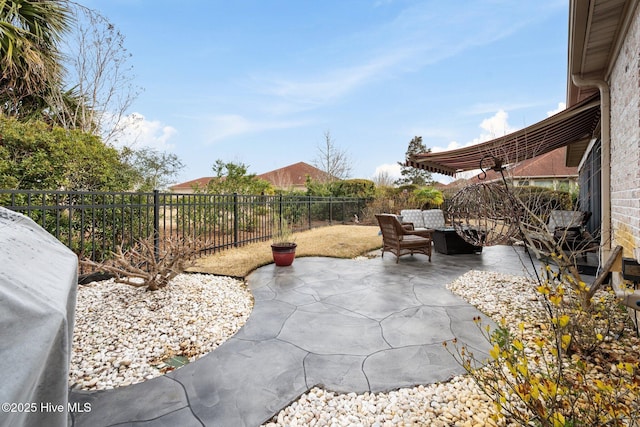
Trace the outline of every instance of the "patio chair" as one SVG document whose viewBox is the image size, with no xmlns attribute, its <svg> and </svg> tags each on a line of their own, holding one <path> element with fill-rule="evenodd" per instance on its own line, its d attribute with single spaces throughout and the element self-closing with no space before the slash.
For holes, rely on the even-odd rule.
<svg viewBox="0 0 640 427">
<path fill-rule="evenodd" d="M 431 248 L 432 244 L 430 236 L 426 234 L 417 235 L 412 233 L 412 231 L 404 227 L 395 215 L 387 214 L 378 214 L 376 216 L 382 233 L 383 241 L 382 256 L 384 256 L 384 252 L 388 251 L 396 255 L 396 264 L 401 256 L 409 254 L 420 253 L 428 256 L 431 263 Z"/>
<path fill-rule="evenodd" d="M 589 233 L 584 226 L 591 216 L 591 212 L 564 210 L 552 210 L 550 214 L 545 230 L 534 231 L 525 229 L 525 238 L 528 242 L 528 246 L 533 249 L 538 258 L 546 257 L 553 253 L 558 245 L 566 251 L 571 263 L 575 262 L 576 257 L 581 256 L 585 261 L 587 252 L 593 252 L 598 250 L 599 245 L 595 239 Z"/>
<path fill-rule="evenodd" d="M 575 211 L 552 211 L 547 225 L 548 229 L 553 235 L 555 241 L 574 258 L 579 255 L 586 261 L 587 257 L 587 252 L 594 252 L 598 250 L 599 244 L 590 233 L 586 230 L 585 226 L 592 214 L 591 212 Z"/>
</svg>

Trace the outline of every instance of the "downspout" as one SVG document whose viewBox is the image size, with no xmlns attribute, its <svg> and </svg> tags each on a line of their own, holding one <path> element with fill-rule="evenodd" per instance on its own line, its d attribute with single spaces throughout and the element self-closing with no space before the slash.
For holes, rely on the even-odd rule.
<svg viewBox="0 0 640 427">
<path fill-rule="evenodd" d="M 573 84 L 578 87 L 595 87 L 599 88 L 601 103 L 601 199 L 602 214 L 601 233 L 601 246 L 603 250 L 602 259 L 608 259 L 612 245 L 611 209 L 611 152 L 610 129 L 610 88 L 606 81 L 595 79 L 584 79 L 573 73 L 572 78 Z"/>
</svg>

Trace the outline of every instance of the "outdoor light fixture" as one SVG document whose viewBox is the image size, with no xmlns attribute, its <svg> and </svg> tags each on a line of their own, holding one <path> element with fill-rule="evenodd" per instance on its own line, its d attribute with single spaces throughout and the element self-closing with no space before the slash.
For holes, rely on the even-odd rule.
<svg viewBox="0 0 640 427">
<path fill-rule="evenodd" d="M 629 307 L 635 310 L 635 323 L 637 336 L 640 336 L 640 330 L 638 320 L 638 311 L 640 311 L 640 290 L 637 289 L 631 292 L 627 290 L 619 290 L 615 292 L 625 306 Z M 624 279 L 633 283 L 636 288 L 640 282 L 640 264 L 633 258 L 622 258 L 622 275 Z"/>
<path fill-rule="evenodd" d="M 631 258 L 622 258 L 622 275 L 624 279 L 633 282 L 636 286 L 640 281 L 640 265 L 635 259 Z"/>
</svg>

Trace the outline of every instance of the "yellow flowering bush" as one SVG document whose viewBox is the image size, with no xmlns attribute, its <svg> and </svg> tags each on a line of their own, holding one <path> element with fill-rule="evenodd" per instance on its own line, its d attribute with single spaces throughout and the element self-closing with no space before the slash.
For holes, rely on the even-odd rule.
<svg viewBox="0 0 640 427">
<path fill-rule="evenodd" d="M 489 353 L 479 358 L 466 347 L 454 341 L 453 349 L 445 343 L 451 353 L 493 401 L 496 409 L 494 418 L 529 426 L 631 426 L 640 421 L 640 374 L 637 350 L 621 351 L 619 339 L 626 333 L 631 338 L 629 321 L 612 292 L 600 291 L 590 299 L 588 285 L 547 267 L 544 281 L 535 288 L 546 317 L 510 325 L 504 318 L 493 331 L 478 318 L 475 322 L 490 345 Z"/>
</svg>

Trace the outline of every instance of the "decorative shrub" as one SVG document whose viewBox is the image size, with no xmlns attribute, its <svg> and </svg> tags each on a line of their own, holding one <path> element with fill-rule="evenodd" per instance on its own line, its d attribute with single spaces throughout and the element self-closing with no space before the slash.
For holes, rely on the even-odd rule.
<svg viewBox="0 0 640 427">
<path fill-rule="evenodd" d="M 115 251 L 112 259 L 104 263 L 99 263 L 86 259 L 80 260 L 82 264 L 97 268 L 115 276 L 117 282 L 137 287 L 145 287 L 150 291 L 155 291 L 165 287 L 177 275 L 193 264 L 194 259 L 207 244 L 191 238 L 182 237 L 182 238 L 167 239 L 162 248 L 156 250 L 153 238 L 139 240 L 131 247 L 125 250 L 120 245 Z"/>
<path fill-rule="evenodd" d="M 589 288 L 582 282 L 576 284 L 572 276 L 559 273 L 547 267 L 545 281 L 536 288 L 542 310 L 547 316 L 541 319 L 530 318 L 515 325 L 502 321 L 497 329 L 491 331 L 489 326 L 482 326 L 479 318 L 475 319 L 480 330 L 491 346 L 488 359 L 476 357 L 469 349 L 454 342 L 455 351 L 445 343 L 449 350 L 495 404 L 495 419 L 503 418 L 524 425 L 547 426 L 628 426 L 639 420 L 640 403 L 639 399 L 640 375 L 636 356 L 626 358 L 618 352 L 611 351 L 623 332 L 630 333 L 626 312 L 620 307 L 613 292 L 600 291 L 591 299 Z"/>
</svg>

